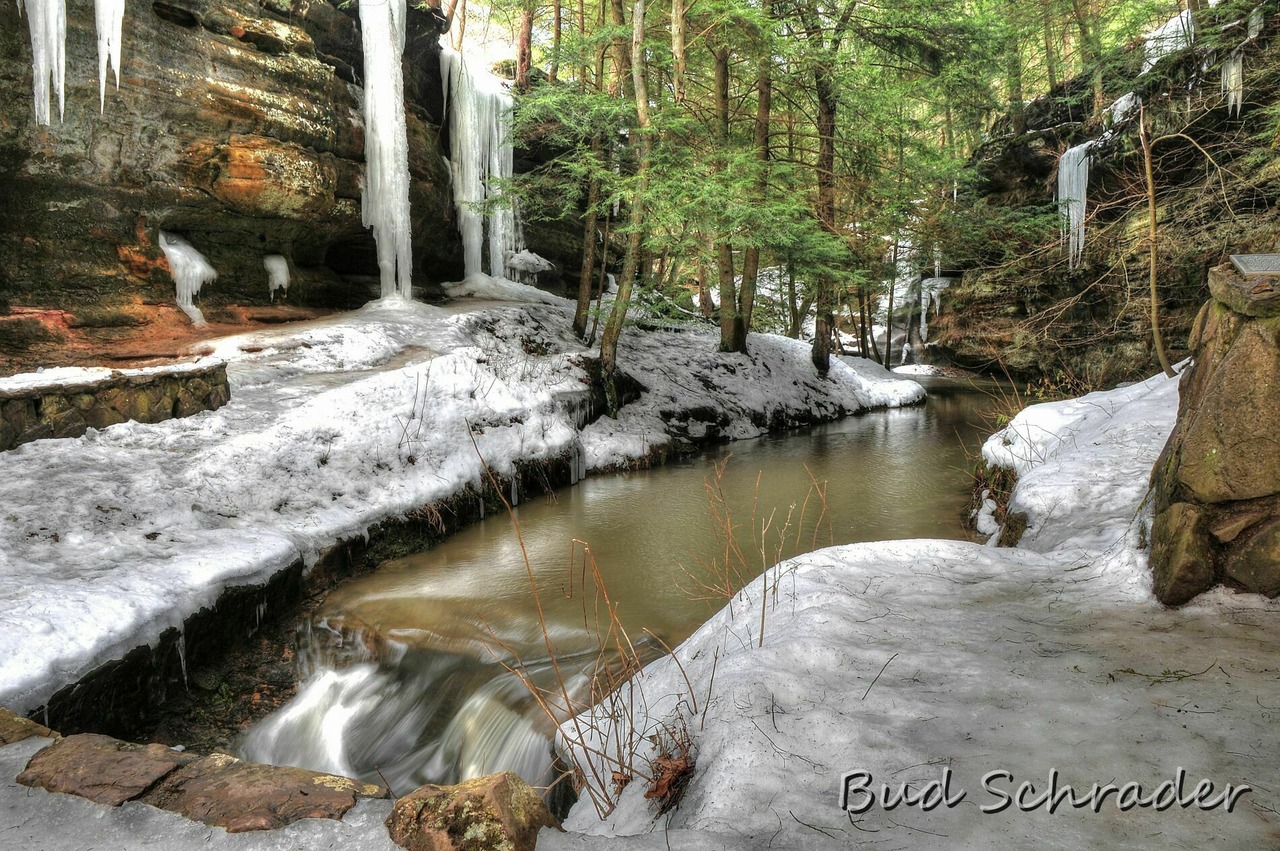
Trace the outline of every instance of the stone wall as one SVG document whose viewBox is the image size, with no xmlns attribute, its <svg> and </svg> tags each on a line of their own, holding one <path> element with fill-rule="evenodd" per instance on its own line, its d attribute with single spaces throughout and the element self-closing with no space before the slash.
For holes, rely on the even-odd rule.
<svg viewBox="0 0 1280 851">
<path fill-rule="evenodd" d="M 131 420 L 146 423 L 155 423 L 219 408 L 229 400 L 230 392 L 225 362 L 217 361 L 158 370 L 100 370 L 87 373 L 84 381 L 51 380 L 46 383 L 0 383 L 0 452 L 42 438 L 72 438 L 81 436 L 90 428 L 101 428 Z M 96 372 L 105 373 L 104 377 L 94 378 Z"/>
<path fill-rule="evenodd" d="M 1240 278 L 1229 263 L 1211 269 L 1209 281 L 1213 298 L 1201 311 L 1192 330 L 1191 344 L 1195 362 L 1182 376 L 1180 409 L 1175 427 L 1154 471 L 1152 481 L 1155 518 L 1151 536 L 1151 561 L 1156 596 L 1167 605 L 1180 605 L 1219 583 L 1271 597 L 1280 596 L 1280 278 Z"/>
</svg>

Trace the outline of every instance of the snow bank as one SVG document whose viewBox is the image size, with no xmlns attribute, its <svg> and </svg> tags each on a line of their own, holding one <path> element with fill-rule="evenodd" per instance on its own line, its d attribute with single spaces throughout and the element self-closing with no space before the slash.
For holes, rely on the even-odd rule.
<svg viewBox="0 0 1280 851">
<path fill-rule="evenodd" d="M 609 778 L 615 769 L 634 778 L 604 818 L 585 798 L 572 810 L 564 837 L 544 830 L 539 849 L 658 847 L 670 837 L 616 843 L 615 836 L 672 831 L 680 847 L 718 847 L 844 848 L 870 841 L 888 848 L 1088 847 L 1260 847 L 1267 844 L 1280 793 L 1280 743 L 1274 735 L 1275 661 L 1280 645 L 1277 602 L 1218 591 L 1181 610 L 1166 610 L 1151 597 L 1138 515 L 1147 475 L 1171 427 L 1177 404 L 1176 381 L 1157 377 L 1139 385 L 1027 409 L 983 447 L 989 461 L 1016 467 L 1021 475 L 1014 500 L 1036 518 L 1028 535 L 1039 552 L 933 540 L 848 545 L 811 553 L 772 569 L 734 598 L 670 657 L 651 664 L 618 695 L 630 711 L 611 718 L 589 712 L 561 728 L 564 748 L 593 775 Z M 1093 785 L 1141 783 L 1146 797 L 1182 769 L 1188 795 L 1200 781 L 1252 785 L 1233 812 L 1190 808 L 1118 810 L 1114 795 L 1097 812 L 1064 804 L 983 812 L 1027 780 L 1042 794 L 1053 772 L 1083 800 Z M 645 794 L 659 743 L 687 734 L 697 768 L 679 806 L 660 818 Z M 951 806 L 884 808 L 880 784 L 920 791 L 942 779 L 949 770 Z M 845 813 L 838 798 L 843 776 L 868 771 L 879 800 L 863 814 Z M 603 753 L 626 753 L 622 767 L 601 759 Z M 867 794 L 853 791 L 851 804 L 867 803 Z"/>
<path fill-rule="evenodd" d="M 547 295 L 553 302 L 445 309 L 392 298 L 340 317 L 224 338 L 209 345 L 208 352 L 227 361 L 232 400 L 217 411 L 152 425 L 128 423 L 71 440 L 38 441 L 0 455 L 0 703 L 25 713 L 104 662 L 155 639 L 234 585 L 259 584 L 298 559 L 308 562 L 339 538 L 363 534 L 375 522 L 454 495 L 481 481 L 483 461 L 502 475 L 513 472 L 516 463 L 578 454 L 595 439 L 579 432 L 590 388 L 583 360 L 589 353 L 572 339 L 570 306 Z M 661 353 L 665 383 L 696 388 L 710 382 L 723 388 L 707 406 L 753 381 L 756 405 L 779 395 L 828 414 L 914 396 L 908 383 L 877 384 L 838 370 L 832 382 L 802 381 L 808 353 L 768 337 L 753 338 L 759 361 L 717 357 L 709 335 L 626 332 L 622 355 L 637 358 L 633 368 L 648 372 Z M 668 395 L 656 394 L 635 404 L 657 440 Z M 39 380 L 76 381 L 97 372 L 49 370 Z M 510 284 L 493 290 L 528 295 L 538 291 Z M 730 416 L 750 417 L 742 402 Z M 730 381 L 700 372 L 728 372 Z"/>
</svg>

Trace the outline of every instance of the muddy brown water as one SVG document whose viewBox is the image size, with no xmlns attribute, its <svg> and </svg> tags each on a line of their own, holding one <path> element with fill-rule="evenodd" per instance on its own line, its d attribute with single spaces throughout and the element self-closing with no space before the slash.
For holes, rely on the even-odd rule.
<svg viewBox="0 0 1280 851">
<path fill-rule="evenodd" d="M 431 550 L 386 563 L 373 573 L 348 582 L 330 595 L 305 625 L 299 693 L 291 702 L 255 727 L 243 743 L 244 756 L 259 761 L 298 765 L 389 784 L 401 794 L 425 782 L 447 783 L 504 769 L 516 770 L 532 783 L 547 781 L 551 722 L 513 669 L 546 688 L 557 682 L 547 643 L 554 645 L 560 675 L 578 698 L 585 694 L 607 604 L 646 658 L 683 640 L 723 603 L 726 595 L 778 560 L 819 547 L 861 541 L 918 538 L 969 539 L 963 519 L 970 496 L 972 459 L 1002 406 L 1000 386 L 954 379 L 924 378 L 930 400 L 923 406 L 868 414 L 789 434 L 730 444 L 656 469 L 596 477 L 466 528 Z"/>
</svg>

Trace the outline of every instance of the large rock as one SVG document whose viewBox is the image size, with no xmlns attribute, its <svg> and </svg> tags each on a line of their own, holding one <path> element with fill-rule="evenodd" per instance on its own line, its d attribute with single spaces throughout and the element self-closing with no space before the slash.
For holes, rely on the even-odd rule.
<svg viewBox="0 0 1280 851">
<path fill-rule="evenodd" d="M 0 746 L 11 744 L 31 738 L 54 738 L 58 735 L 46 727 L 36 722 L 19 715 L 3 707 L 0 707 Z"/>
<path fill-rule="evenodd" d="M 1222 581 L 1242 590 L 1273 596 L 1280 594 L 1280 316 L 1251 316 L 1215 299 L 1204 306 L 1194 323 L 1191 341 L 1195 362 L 1182 376 L 1178 419 L 1152 475 L 1153 522 L 1150 558 L 1155 596 L 1167 605 L 1179 605 Z M 1213 269 L 1214 292 L 1227 297 L 1224 280 L 1238 296 L 1229 265 Z M 1254 303 L 1233 298 L 1234 307 L 1242 308 Z"/>
<path fill-rule="evenodd" d="M 369 298 L 368 276 L 378 276 L 372 237 L 360 220 L 360 182 L 364 167 L 364 131 L 360 115 L 361 47 L 355 3 L 315 0 L 168 0 L 127 4 L 120 90 L 108 82 L 105 110 L 99 113 L 96 38 L 92 3 L 68 6 L 65 117 L 47 127 L 35 124 L 32 106 L 31 53 L 25 20 L 14 3 L 0 4 L 0 231 L 0 303 L 64 310 L 173 302 L 175 290 L 156 240 L 158 229 L 180 232 L 208 257 L 220 276 L 199 295 L 205 309 L 230 304 L 265 304 L 271 299 L 263 255 L 284 254 L 295 274 L 286 298 L 293 304 L 326 307 L 356 306 Z M 411 185 L 415 272 L 424 278 L 454 275 L 460 250 L 437 126 L 441 120 L 436 22 L 416 7 L 410 13 L 406 65 L 416 83 L 410 87 Z"/>
<path fill-rule="evenodd" d="M 244 762 L 225 755 L 204 756 L 178 752 L 159 744 L 133 744 L 97 734 L 79 734 L 62 739 L 34 755 L 18 779 L 21 784 L 79 796 L 112 807 L 128 801 L 140 801 L 231 832 L 274 829 L 306 817 L 340 819 L 362 797 L 387 797 L 382 787 L 362 785 L 346 778 L 301 769 Z"/>
<path fill-rule="evenodd" d="M 365 786 L 346 778 L 295 768 L 246 762 L 217 753 L 191 762 L 175 771 L 139 800 L 212 826 L 222 827 L 231 832 L 280 828 L 302 818 L 322 818 L 340 819 L 362 797 L 386 797 L 386 791 L 377 786 Z"/>
<path fill-rule="evenodd" d="M 393 841 L 410 851 L 533 851 L 539 829 L 545 826 L 556 827 L 560 826 L 537 793 L 512 771 L 463 782 L 455 786 L 425 785 L 398 800 L 386 823 Z"/>
<path fill-rule="evenodd" d="M 136 799 L 177 768 L 195 760 L 194 756 L 178 752 L 159 744 L 141 745 L 128 743 L 97 734 L 79 734 L 62 739 L 33 756 L 26 769 L 16 778 L 20 784 L 83 797 L 103 805 L 114 806 Z"/>
</svg>

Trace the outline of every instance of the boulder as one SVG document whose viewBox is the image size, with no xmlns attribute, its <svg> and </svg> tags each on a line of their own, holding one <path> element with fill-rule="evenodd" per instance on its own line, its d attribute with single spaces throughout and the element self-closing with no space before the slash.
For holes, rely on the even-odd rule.
<svg viewBox="0 0 1280 851">
<path fill-rule="evenodd" d="M 318 773 L 304 769 L 245 762 L 223 754 L 215 754 L 197 759 L 176 770 L 139 800 L 206 824 L 224 828 L 229 832 L 276 829 L 302 818 L 323 818 L 340 819 L 362 797 L 382 798 L 388 795 L 381 787 L 363 785 L 347 778 Z"/>
<path fill-rule="evenodd" d="M 1155 517 L 1151 532 L 1151 562 L 1154 594 L 1165 604 L 1178 606 L 1223 580 L 1238 590 L 1280 596 L 1280 315 L 1270 315 L 1268 286 L 1249 285 L 1226 263 L 1212 270 L 1211 281 L 1216 299 L 1205 305 L 1194 322 L 1191 343 L 1194 361 L 1181 378 L 1178 418 L 1153 472 L 1151 502 Z"/>
<path fill-rule="evenodd" d="M 11 744 L 31 738 L 54 738 L 58 735 L 46 727 L 0 706 L 0 746 Z"/>
<path fill-rule="evenodd" d="M 504 773 L 470 780 L 454 786 L 425 785 L 398 800 L 386 823 L 393 841 L 410 851 L 532 851 L 541 827 L 559 827 L 558 821 L 552 815 L 539 795 L 514 772 Z"/>
<path fill-rule="evenodd" d="M 196 757 L 178 752 L 159 744 L 142 745 L 129 743 L 96 734 L 80 734 L 64 738 L 34 755 L 17 779 L 20 784 L 78 796 L 109 806 L 116 806 L 139 797 L 163 778 L 181 766 L 193 761 Z"/>
<path fill-rule="evenodd" d="M 1156 517 L 1152 529 L 1152 568 L 1154 577 L 1153 590 L 1157 598 L 1166 605 L 1177 606 L 1189 601 L 1215 584 L 1213 561 L 1204 512 L 1192 504 L 1176 503 Z"/>
</svg>

